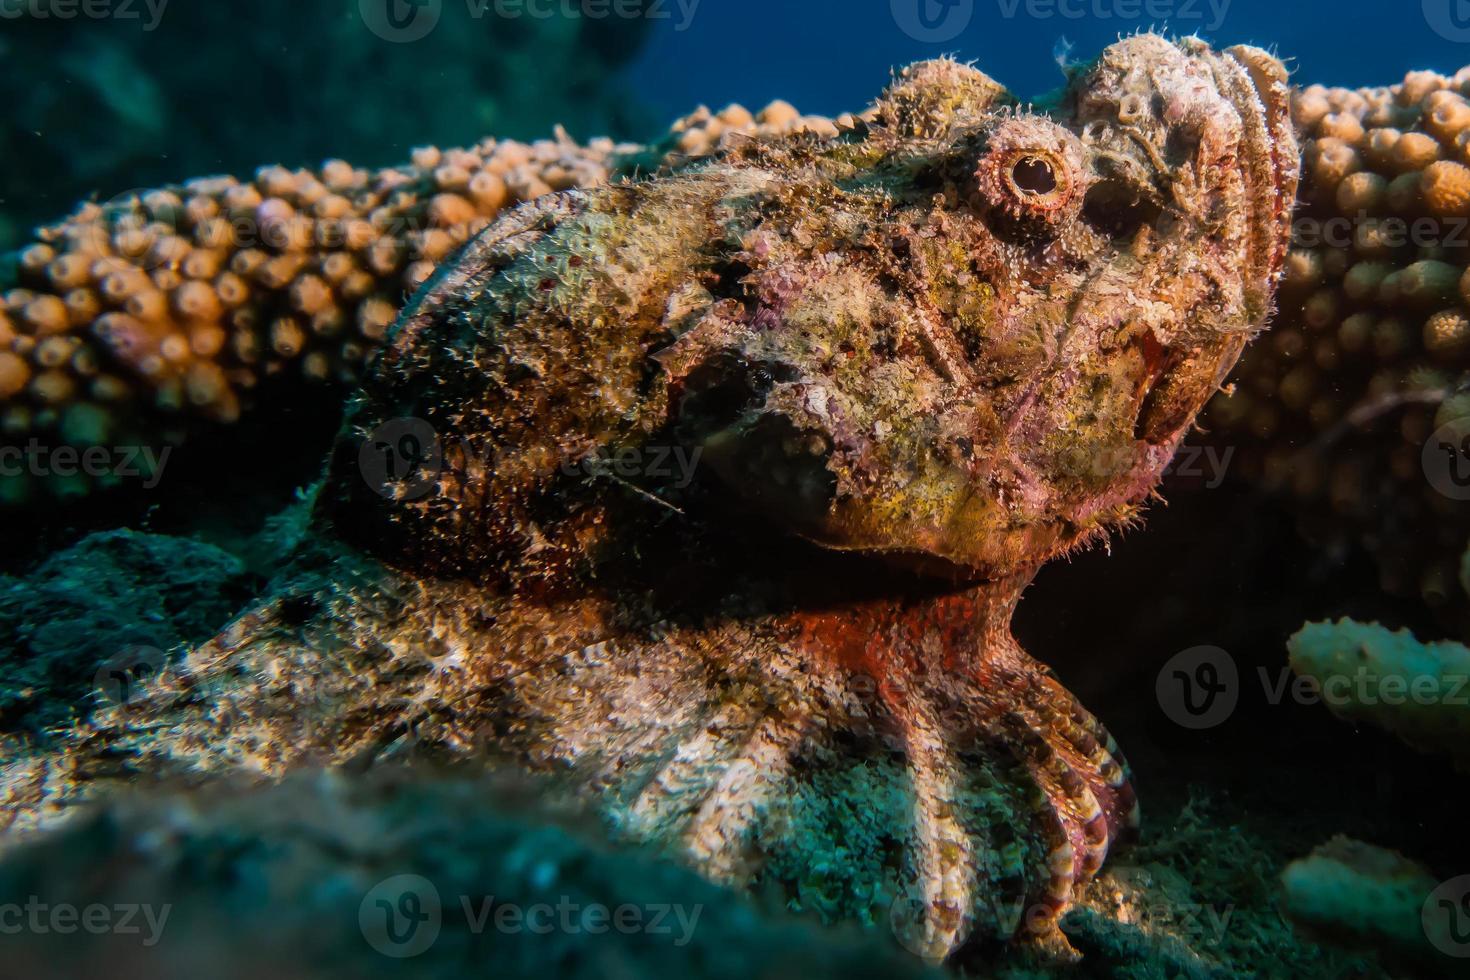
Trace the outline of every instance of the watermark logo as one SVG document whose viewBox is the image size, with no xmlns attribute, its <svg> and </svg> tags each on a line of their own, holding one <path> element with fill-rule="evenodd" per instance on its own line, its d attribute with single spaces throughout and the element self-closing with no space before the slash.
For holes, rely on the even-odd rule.
<svg viewBox="0 0 1470 980">
<path fill-rule="evenodd" d="M 889 923 L 892 934 L 900 945 L 910 953 L 933 962 L 941 958 L 948 949 L 947 936 L 940 933 L 933 919 L 933 907 L 916 885 L 911 885 L 894 899 L 889 908 Z"/>
<path fill-rule="evenodd" d="M 442 927 L 443 913 L 439 892 L 432 882 L 421 876 L 413 874 L 401 874 L 382 881 L 368 892 L 359 906 L 359 924 L 364 937 L 372 948 L 384 956 L 399 959 L 415 957 L 428 950 L 437 940 Z"/>
<path fill-rule="evenodd" d="M 1236 451 L 1235 447 L 1199 446 L 1184 445 L 1180 447 L 1164 468 L 1161 475 L 1179 485 L 1214 490 L 1224 485 Z M 1114 479 L 1126 476 L 1147 463 L 1140 460 L 1138 452 L 1132 445 L 1090 453 L 1081 461 L 1080 468 L 1092 476 Z"/>
<path fill-rule="evenodd" d="M 166 654 L 161 650 L 148 646 L 131 646 L 120 651 L 105 662 L 94 675 L 94 688 L 99 703 L 105 707 L 125 707 L 137 698 L 148 681 L 158 676 L 164 669 L 167 663 Z"/>
<path fill-rule="evenodd" d="M 456 915 L 454 928 L 478 936 L 493 932 L 500 935 L 602 935 L 615 932 L 625 935 L 668 936 L 673 946 L 682 948 L 693 940 L 703 905 L 659 904 L 610 906 L 600 903 L 579 903 L 564 895 L 554 902 L 538 902 L 526 905 L 498 900 L 494 895 L 460 895 L 456 908 L 446 907 L 433 883 L 416 874 L 400 874 L 379 883 L 367 893 L 359 907 L 359 924 L 364 937 L 377 952 L 394 959 L 407 959 L 424 953 L 439 939 L 447 913 Z"/>
<path fill-rule="evenodd" d="M 436 430 L 425 420 L 410 417 L 390 420 L 377 427 L 362 444 L 359 454 L 359 468 L 369 486 L 387 499 L 413 501 L 423 499 L 433 491 L 443 466 L 443 447 Z"/>
<path fill-rule="evenodd" d="M 98 260 L 108 273 L 133 274 L 137 272 L 151 272 L 169 265 L 178 258 L 161 247 L 157 237 L 146 230 L 150 223 L 158 219 L 166 221 L 175 215 L 165 214 L 165 210 L 177 211 L 178 203 L 156 189 L 132 188 L 124 190 L 96 203 L 95 210 L 104 220 L 83 223 L 79 227 L 82 251 L 99 256 Z"/>
<path fill-rule="evenodd" d="M 1461 43 L 1470 43 L 1470 0 L 1422 0 L 1423 14 L 1430 28 L 1441 37 L 1452 42 Z"/>
<path fill-rule="evenodd" d="M 1470 501 L 1470 418 L 1461 418 L 1444 425 L 1432 434 L 1423 447 L 1422 462 L 1425 475 L 1431 486 L 1442 495 L 1456 501 Z"/>
<path fill-rule="evenodd" d="M 1340 713 L 1344 710 L 1412 705 L 1420 707 L 1439 706 L 1470 708 L 1470 676 L 1453 674 L 1385 672 L 1363 665 L 1352 671 L 1332 673 L 1323 677 L 1295 673 L 1286 665 L 1273 672 L 1263 665 L 1256 668 L 1254 684 L 1245 683 L 1231 654 L 1217 647 L 1199 646 L 1175 655 L 1161 670 L 1156 681 L 1156 693 L 1162 710 L 1176 725 L 1193 730 L 1211 729 L 1227 721 L 1238 706 L 1243 693 L 1259 684 L 1262 702 L 1274 708 L 1288 702 L 1308 707 L 1324 705 Z"/>
<path fill-rule="evenodd" d="M 1421 922 L 1426 938 L 1442 953 L 1453 958 L 1470 958 L 1470 875 L 1464 875 L 1442 883 L 1427 898 L 1421 910 Z"/>
<path fill-rule="evenodd" d="M 1240 696 L 1239 672 L 1233 658 L 1223 649 L 1211 646 L 1197 646 L 1176 654 L 1161 669 L 1156 680 L 1156 695 L 1161 708 L 1170 720 L 1187 729 L 1202 730 L 1215 727 L 1227 720 L 1235 710 Z"/>
<path fill-rule="evenodd" d="M 891 11 L 895 22 L 904 33 L 922 43 L 941 44 L 953 41 L 965 31 L 972 21 L 975 9 L 974 0 L 890 0 Z"/>
<path fill-rule="evenodd" d="M 70 935 L 83 932 L 93 935 L 141 935 L 141 946 L 152 948 L 160 941 L 172 908 L 172 904 L 161 905 L 122 903 L 111 905 L 96 903 L 80 906 L 67 903 L 49 903 L 32 894 L 24 904 L 10 903 L 0 904 L 0 935 L 18 935 L 24 933 L 35 935 Z"/>
<path fill-rule="evenodd" d="M 69 478 L 83 475 L 97 480 L 116 479 L 138 480 L 144 489 L 153 490 L 161 481 L 173 447 L 164 446 L 157 450 L 148 446 L 97 446 L 47 445 L 33 436 L 23 445 L 0 446 L 0 477 L 15 477 L 27 475 L 39 478 Z"/>
<path fill-rule="evenodd" d="M 156 30 L 160 24 L 170 0 L 0 0 L 0 19 L 9 20 L 21 19 L 73 21 L 77 19 L 131 21 L 143 21 L 142 30 L 148 33 Z"/>
<path fill-rule="evenodd" d="M 443 12 L 443 0 L 359 0 L 359 9 L 363 22 L 373 34 L 390 43 L 411 43 L 424 39 L 437 27 Z"/>
<path fill-rule="evenodd" d="M 581 460 L 566 459 L 560 470 L 566 476 L 582 476 L 630 481 L 646 478 L 663 480 L 676 489 L 686 489 L 693 481 L 703 453 L 703 447 L 665 446 L 648 445 L 621 448 L 615 451 L 605 447 Z"/>
<path fill-rule="evenodd" d="M 1111 875 L 1112 882 L 1128 895 L 1129 922 L 1149 933 L 1166 933 L 1186 940 L 1191 948 L 1220 947 L 1227 939 L 1236 910 L 1234 903 L 1224 904 L 1181 902 L 1164 898 L 1154 875 L 1145 868 L 1125 867 L 1115 869 Z"/>
<path fill-rule="evenodd" d="M 441 435 L 429 422 L 415 417 L 400 417 L 381 424 L 361 444 L 358 461 L 362 476 L 375 491 L 389 500 L 419 501 L 434 493 L 446 463 L 446 446 L 450 458 L 474 463 L 486 471 L 509 477 L 513 468 L 530 465 L 513 454 L 502 454 L 498 448 L 481 437 L 448 432 Z M 644 480 L 656 481 L 659 487 L 683 491 L 694 481 L 704 450 L 699 446 L 644 444 L 624 447 L 601 447 L 580 457 L 566 456 L 558 468 L 563 476 L 585 480 L 609 480 L 648 495 L 639 485 Z"/>
<path fill-rule="evenodd" d="M 1157 23 L 1199 22 L 1208 31 L 1219 31 L 1227 18 L 1232 0 L 996 0 L 1003 18 L 1012 19 L 1023 13 L 1029 18 L 1039 20 L 1058 18 L 1073 20 L 1089 19 L 1096 21 L 1124 20 L 1133 21 L 1146 20 Z"/>
<path fill-rule="evenodd" d="M 690 28 L 702 0 L 464 0 L 465 14 L 471 21 L 479 21 L 489 17 L 501 20 L 513 21 L 525 18 L 542 21 L 554 19 L 602 21 L 611 18 L 624 20 L 677 21 L 672 28 L 680 34 Z M 359 10 L 363 21 L 373 34 L 392 43 L 409 43 L 424 39 L 438 27 L 444 10 L 444 0 L 359 0 Z"/>
</svg>

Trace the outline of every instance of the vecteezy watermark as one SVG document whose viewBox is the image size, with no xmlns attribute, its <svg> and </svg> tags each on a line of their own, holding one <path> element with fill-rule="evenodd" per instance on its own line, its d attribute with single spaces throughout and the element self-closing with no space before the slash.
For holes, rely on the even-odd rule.
<svg viewBox="0 0 1470 980">
<path fill-rule="evenodd" d="M 142 31 L 153 32 L 160 24 L 170 0 L 0 0 L 0 19 L 9 20 L 21 19 L 73 21 L 78 19 L 130 21 L 143 21 Z"/>
<path fill-rule="evenodd" d="M 1426 479 L 1435 490 L 1449 499 L 1462 502 L 1470 500 L 1470 417 L 1449 422 L 1430 435 L 1423 448 L 1422 463 Z"/>
<path fill-rule="evenodd" d="M 1376 217 L 1361 211 L 1353 215 L 1338 215 L 1328 218 L 1305 215 L 1294 218 L 1291 231 L 1293 247 L 1309 249 L 1328 248 L 1341 249 L 1370 247 L 1387 251 L 1399 250 L 1411 246 L 1416 249 L 1450 251 L 1470 248 L 1470 218 L 1424 216 L 1411 219 L 1392 216 Z"/>
<path fill-rule="evenodd" d="M 996 0 L 1002 17 L 1010 20 L 1022 15 L 1032 19 L 1045 20 L 1059 18 L 1071 20 L 1166 22 L 1175 27 L 1183 23 L 1197 22 L 1207 30 L 1216 32 L 1223 26 L 1233 0 Z"/>
<path fill-rule="evenodd" d="M 1422 0 L 1422 8 L 1425 19 L 1431 29 L 1440 36 L 1449 41 L 1459 43 L 1470 43 L 1470 3 L 1465 0 Z"/>
<path fill-rule="evenodd" d="M 420 500 L 432 493 L 443 468 L 443 446 L 435 428 L 423 419 L 407 417 L 387 421 L 375 429 L 364 441 L 359 452 L 359 470 L 369 486 L 386 498 L 407 501 Z"/>
<path fill-rule="evenodd" d="M 403 874 L 386 879 L 375 886 L 366 894 L 359 906 L 359 923 L 363 936 L 374 950 L 385 956 L 402 959 L 417 956 L 428 950 L 438 938 L 443 924 L 443 910 L 439 892 L 433 883 L 419 875 Z"/>
<path fill-rule="evenodd" d="M 436 490 L 450 450 L 465 461 L 473 460 L 485 472 L 506 476 L 508 466 L 518 465 L 492 447 L 469 437 L 444 437 L 426 420 L 410 417 L 388 420 L 372 431 L 359 449 L 359 470 L 369 486 L 385 498 L 404 501 L 421 501 Z M 626 482 L 647 478 L 681 490 L 693 481 L 703 449 L 677 445 L 641 445 L 614 449 L 602 447 L 582 457 L 567 457 L 559 468 L 561 475 L 591 479 L 605 478 Z"/>
<path fill-rule="evenodd" d="M 494 896 L 462 896 L 452 912 L 463 916 L 465 929 L 476 936 L 491 931 L 503 935 L 602 935 L 609 934 L 667 936 L 674 947 L 684 947 L 691 941 L 704 905 L 658 904 L 625 904 L 578 903 L 563 895 L 557 901 L 522 904 L 497 900 Z M 420 955 L 433 946 L 442 931 L 447 911 L 435 884 L 416 874 L 401 874 L 380 882 L 366 894 L 359 906 L 359 925 L 368 944 L 383 956 L 402 959 Z"/>
<path fill-rule="evenodd" d="M 161 673 L 167 664 L 167 656 L 162 650 L 148 646 L 132 646 L 119 651 L 100 666 L 94 677 L 94 688 L 99 704 L 105 707 L 122 707 L 132 703 L 145 683 Z"/>
<path fill-rule="evenodd" d="M 1214 490 L 1223 485 L 1236 452 L 1235 447 L 1200 446 L 1184 445 L 1178 449 L 1162 471 L 1161 475 L 1174 481 Z M 1139 464 L 1138 451 L 1131 446 L 1090 453 L 1083 464 L 1090 475 L 1100 477 L 1120 477 L 1132 472 Z"/>
<path fill-rule="evenodd" d="M 1425 936 L 1436 949 L 1447 956 L 1457 958 L 1470 958 L 1470 875 L 1463 875 L 1441 883 L 1427 898 L 1421 910 L 1421 923 Z"/>
<path fill-rule="evenodd" d="M 93 935 L 141 935 L 141 945 L 151 948 L 159 942 L 172 909 L 172 904 L 122 903 L 110 905 L 98 903 L 81 906 L 65 903 L 48 903 L 33 895 L 24 903 L 0 903 L 0 935 L 45 934 L 70 935 L 81 931 Z"/>
<path fill-rule="evenodd" d="M 1146 883 L 1133 884 L 1137 899 L 1129 902 L 1130 922 L 1148 931 L 1158 930 L 1185 939 L 1192 948 L 1219 947 L 1225 940 L 1236 908 L 1233 904 L 1177 903 L 1152 897 Z M 901 894 L 889 907 L 890 928 L 900 945 L 917 955 L 926 957 L 943 952 L 943 945 L 935 942 L 940 936 L 932 921 L 934 909 L 932 900 L 922 898 L 916 887 L 911 894 Z M 984 900 L 998 926 L 1007 933 L 1042 932 L 1056 915 L 1055 908 L 1045 903 L 991 898 Z M 1147 878 L 1147 872 L 1121 869 L 1112 874 L 1116 882 L 1128 888 L 1128 878 Z"/>
<path fill-rule="evenodd" d="M 96 479 L 137 479 L 145 489 L 154 489 L 161 481 L 173 447 L 125 446 L 95 446 L 79 447 L 68 445 L 49 446 L 32 437 L 25 445 L 0 446 L 0 477 L 16 477 L 27 475 L 39 478 L 52 477 L 69 478 L 83 475 Z"/>
<path fill-rule="evenodd" d="M 1160 895 L 1154 873 L 1143 867 L 1122 867 L 1114 870 L 1110 877 L 1113 884 L 1128 893 L 1129 922 L 1149 934 L 1170 934 L 1185 940 L 1191 948 L 1220 946 L 1225 940 L 1236 910 L 1234 903 L 1223 904 L 1173 901 Z"/>
<path fill-rule="evenodd" d="M 614 450 L 603 448 L 579 460 L 568 459 L 561 465 L 563 475 L 613 478 L 623 480 L 633 480 L 645 477 L 670 480 L 675 489 L 684 489 L 692 482 L 703 452 L 703 447 L 667 446 L 648 445 Z"/>
<path fill-rule="evenodd" d="M 409 43 L 421 40 L 429 35 L 437 26 L 442 16 L 443 0 L 359 0 L 359 12 L 364 23 L 372 33 L 384 40 L 394 43 Z"/>
<path fill-rule="evenodd" d="M 1181 446 L 1163 472 L 1164 476 L 1175 480 L 1195 482 L 1209 490 L 1217 489 L 1224 484 L 1230 464 L 1235 454 L 1235 447 L 1195 446 Z"/>
<path fill-rule="evenodd" d="M 1156 679 L 1156 695 L 1161 708 L 1169 719 L 1182 727 L 1193 730 L 1202 730 L 1219 726 L 1232 715 L 1238 703 L 1241 691 L 1237 666 L 1227 651 L 1213 646 L 1197 646 L 1178 653 L 1163 666 Z"/>
<path fill-rule="evenodd" d="M 1288 700 L 1305 706 L 1324 705 L 1333 708 L 1419 705 L 1470 707 L 1470 676 L 1387 672 L 1362 665 L 1349 673 L 1335 673 L 1320 679 L 1295 673 L 1286 665 L 1273 672 L 1264 666 L 1256 668 L 1263 701 L 1274 707 Z M 1214 728 L 1228 720 L 1237 708 L 1244 689 L 1234 657 L 1219 647 L 1201 646 L 1181 652 L 1165 663 L 1156 680 L 1156 694 L 1163 713 L 1182 727 L 1195 730 Z"/>
<path fill-rule="evenodd" d="M 895 22 L 905 34 L 922 43 L 941 44 L 953 41 L 969 27 L 975 11 L 975 0 L 890 0 L 891 12 Z"/>
<path fill-rule="evenodd" d="M 491 17 L 502 20 L 549 20 L 555 18 L 601 21 L 608 19 L 664 21 L 675 20 L 674 31 L 682 33 L 690 28 L 702 0 L 464 0 L 467 16 L 476 21 Z M 436 29 L 443 17 L 446 0 L 359 0 L 359 14 L 370 31 L 383 40 L 395 43 L 410 43 L 424 39 Z"/>
<path fill-rule="evenodd" d="M 1396 707 L 1412 704 L 1420 706 L 1439 705 L 1454 707 L 1470 707 L 1470 676 L 1421 674 L 1413 675 L 1390 673 L 1359 667 L 1350 674 L 1337 673 L 1320 680 L 1305 676 L 1293 676 L 1289 668 L 1282 667 L 1273 680 L 1264 667 L 1258 669 L 1268 704 L 1277 705 L 1287 698 L 1304 705 L 1325 704 L 1332 707 L 1361 706 L 1366 707 L 1383 706 Z"/>
</svg>

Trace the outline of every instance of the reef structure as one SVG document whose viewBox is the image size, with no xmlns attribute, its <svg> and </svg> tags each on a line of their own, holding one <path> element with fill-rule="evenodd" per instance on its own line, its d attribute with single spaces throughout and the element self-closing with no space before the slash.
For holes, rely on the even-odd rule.
<svg viewBox="0 0 1470 980">
<path fill-rule="evenodd" d="M 803 117 L 781 102 L 755 115 L 733 106 L 717 116 L 703 111 L 679 123 L 662 151 L 597 140 L 581 146 L 564 135 L 532 143 L 490 140 L 463 150 L 418 149 L 404 166 L 369 172 L 336 159 L 314 171 L 262 168 L 252 179 L 210 178 L 87 204 L 18 253 L 17 284 L 0 299 L 0 443 L 22 447 L 32 439 L 65 446 L 176 445 L 207 424 L 230 424 L 251 408 L 261 385 L 269 384 L 275 397 L 290 398 L 299 385 L 355 383 L 408 297 L 436 267 L 505 210 L 551 193 L 605 184 L 619 169 L 630 172 L 687 154 L 706 155 L 737 134 L 837 133 L 831 121 Z M 21 473 L 0 477 L 0 503 L 86 493 L 98 482 L 83 472 L 60 475 Z"/>
<path fill-rule="evenodd" d="M 1353 948 L 1371 948 L 1408 975 L 1453 977 L 1461 974 L 1465 943 L 1456 919 L 1465 888 L 1470 887 L 1470 878 L 1439 882 L 1426 868 L 1394 851 L 1340 836 L 1318 847 L 1307 857 L 1293 862 L 1282 872 L 1283 910 L 1287 917 L 1307 932 Z"/>
<path fill-rule="evenodd" d="M 1324 543 L 1345 539 L 1365 546 L 1378 562 L 1382 586 L 1389 594 L 1420 597 L 1464 636 L 1470 636 L 1470 598 L 1458 574 L 1470 535 L 1470 509 L 1450 467 L 1470 467 L 1470 458 L 1454 460 L 1470 427 L 1470 82 L 1470 68 L 1451 76 L 1415 71 L 1396 86 L 1356 90 L 1307 85 L 1294 95 L 1293 114 L 1304 144 L 1303 182 L 1291 256 L 1283 282 L 1280 312 L 1270 337 L 1247 352 L 1234 376 L 1234 391 L 1216 401 L 1202 422 L 1221 441 L 1238 449 L 1239 474 L 1258 485 L 1281 490 L 1298 502 L 1306 530 Z"/>
<path fill-rule="evenodd" d="M 664 850 L 718 882 L 781 889 L 791 903 L 836 918 L 891 922 L 904 945 L 931 961 L 1016 935 L 1065 949 L 1057 921 L 1137 817 L 1125 763 L 1106 729 L 1010 636 L 1011 612 L 1042 563 L 1104 538 L 1138 514 L 1200 410 L 1269 315 L 1285 256 L 1299 165 L 1283 65 L 1263 51 L 1144 36 L 1114 44 L 1043 112 L 1024 108 L 982 72 L 944 60 L 914 66 L 842 134 L 735 140 L 709 160 L 646 179 L 550 195 L 505 214 L 427 281 L 372 364 L 331 458 L 310 541 L 263 602 L 158 678 L 145 694 L 34 750 L 12 749 L 0 780 L 10 834 L 35 830 L 118 780 L 243 771 L 273 778 L 305 765 L 370 766 L 390 757 L 484 758 L 558 776 L 589 797 L 618 836 Z"/>
</svg>

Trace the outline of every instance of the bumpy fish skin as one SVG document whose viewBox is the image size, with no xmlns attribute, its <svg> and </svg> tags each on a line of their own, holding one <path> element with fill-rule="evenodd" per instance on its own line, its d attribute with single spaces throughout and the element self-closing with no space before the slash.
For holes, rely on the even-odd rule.
<svg viewBox="0 0 1470 980">
<path fill-rule="evenodd" d="M 18 827 L 37 825 L 109 776 L 370 763 L 408 754 L 484 755 L 561 777 L 594 802 L 620 835 L 666 849 L 719 881 L 784 889 L 793 902 L 834 917 L 887 918 L 909 949 L 939 961 L 970 942 L 1019 934 L 1062 942 L 1055 922 L 1137 816 L 1124 764 L 1107 731 L 1010 636 L 1010 614 L 1039 565 L 1134 518 L 1199 411 L 1270 311 L 1298 177 L 1284 69 L 1266 53 L 1140 35 L 1111 47 L 1044 113 L 1023 108 L 981 72 L 945 61 L 910 67 L 857 127 L 838 137 L 753 141 L 672 175 L 537 200 L 496 223 L 434 277 L 405 312 L 351 412 L 318 503 L 319 539 L 279 581 L 276 594 L 155 684 L 146 700 L 103 714 L 63 752 L 12 764 L 4 782 Z"/>
</svg>

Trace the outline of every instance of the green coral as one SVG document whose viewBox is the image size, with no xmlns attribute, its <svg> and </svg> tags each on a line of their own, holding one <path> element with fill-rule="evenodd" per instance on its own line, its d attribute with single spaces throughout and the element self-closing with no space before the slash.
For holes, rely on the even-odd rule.
<svg viewBox="0 0 1470 980">
<path fill-rule="evenodd" d="M 1346 721 L 1369 723 L 1392 733 L 1414 747 L 1448 755 L 1462 768 L 1470 764 L 1470 648 L 1453 641 L 1422 643 L 1407 630 L 1392 631 L 1380 625 L 1343 619 L 1333 623 L 1309 624 L 1287 641 L 1292 669 L 1299 675 L 1314 680 L 1328 709 Z"/>
<path fill-rule="evenodd" d="M 1308 930 L 1348 946 L 1380 950 L 1388 959 L 1408 965 L 1415 975 L 1462 976 L 1449 952 L 1454 948 L 1445 920 L 1426 912 L 1426 904 L 1440 883 L 1425 868 L 1394 852 L 1340 836 L 1315 850 L 1309 857 L 1292 863 L 1282 875 L 1286 913 Z"/>
</svg>

